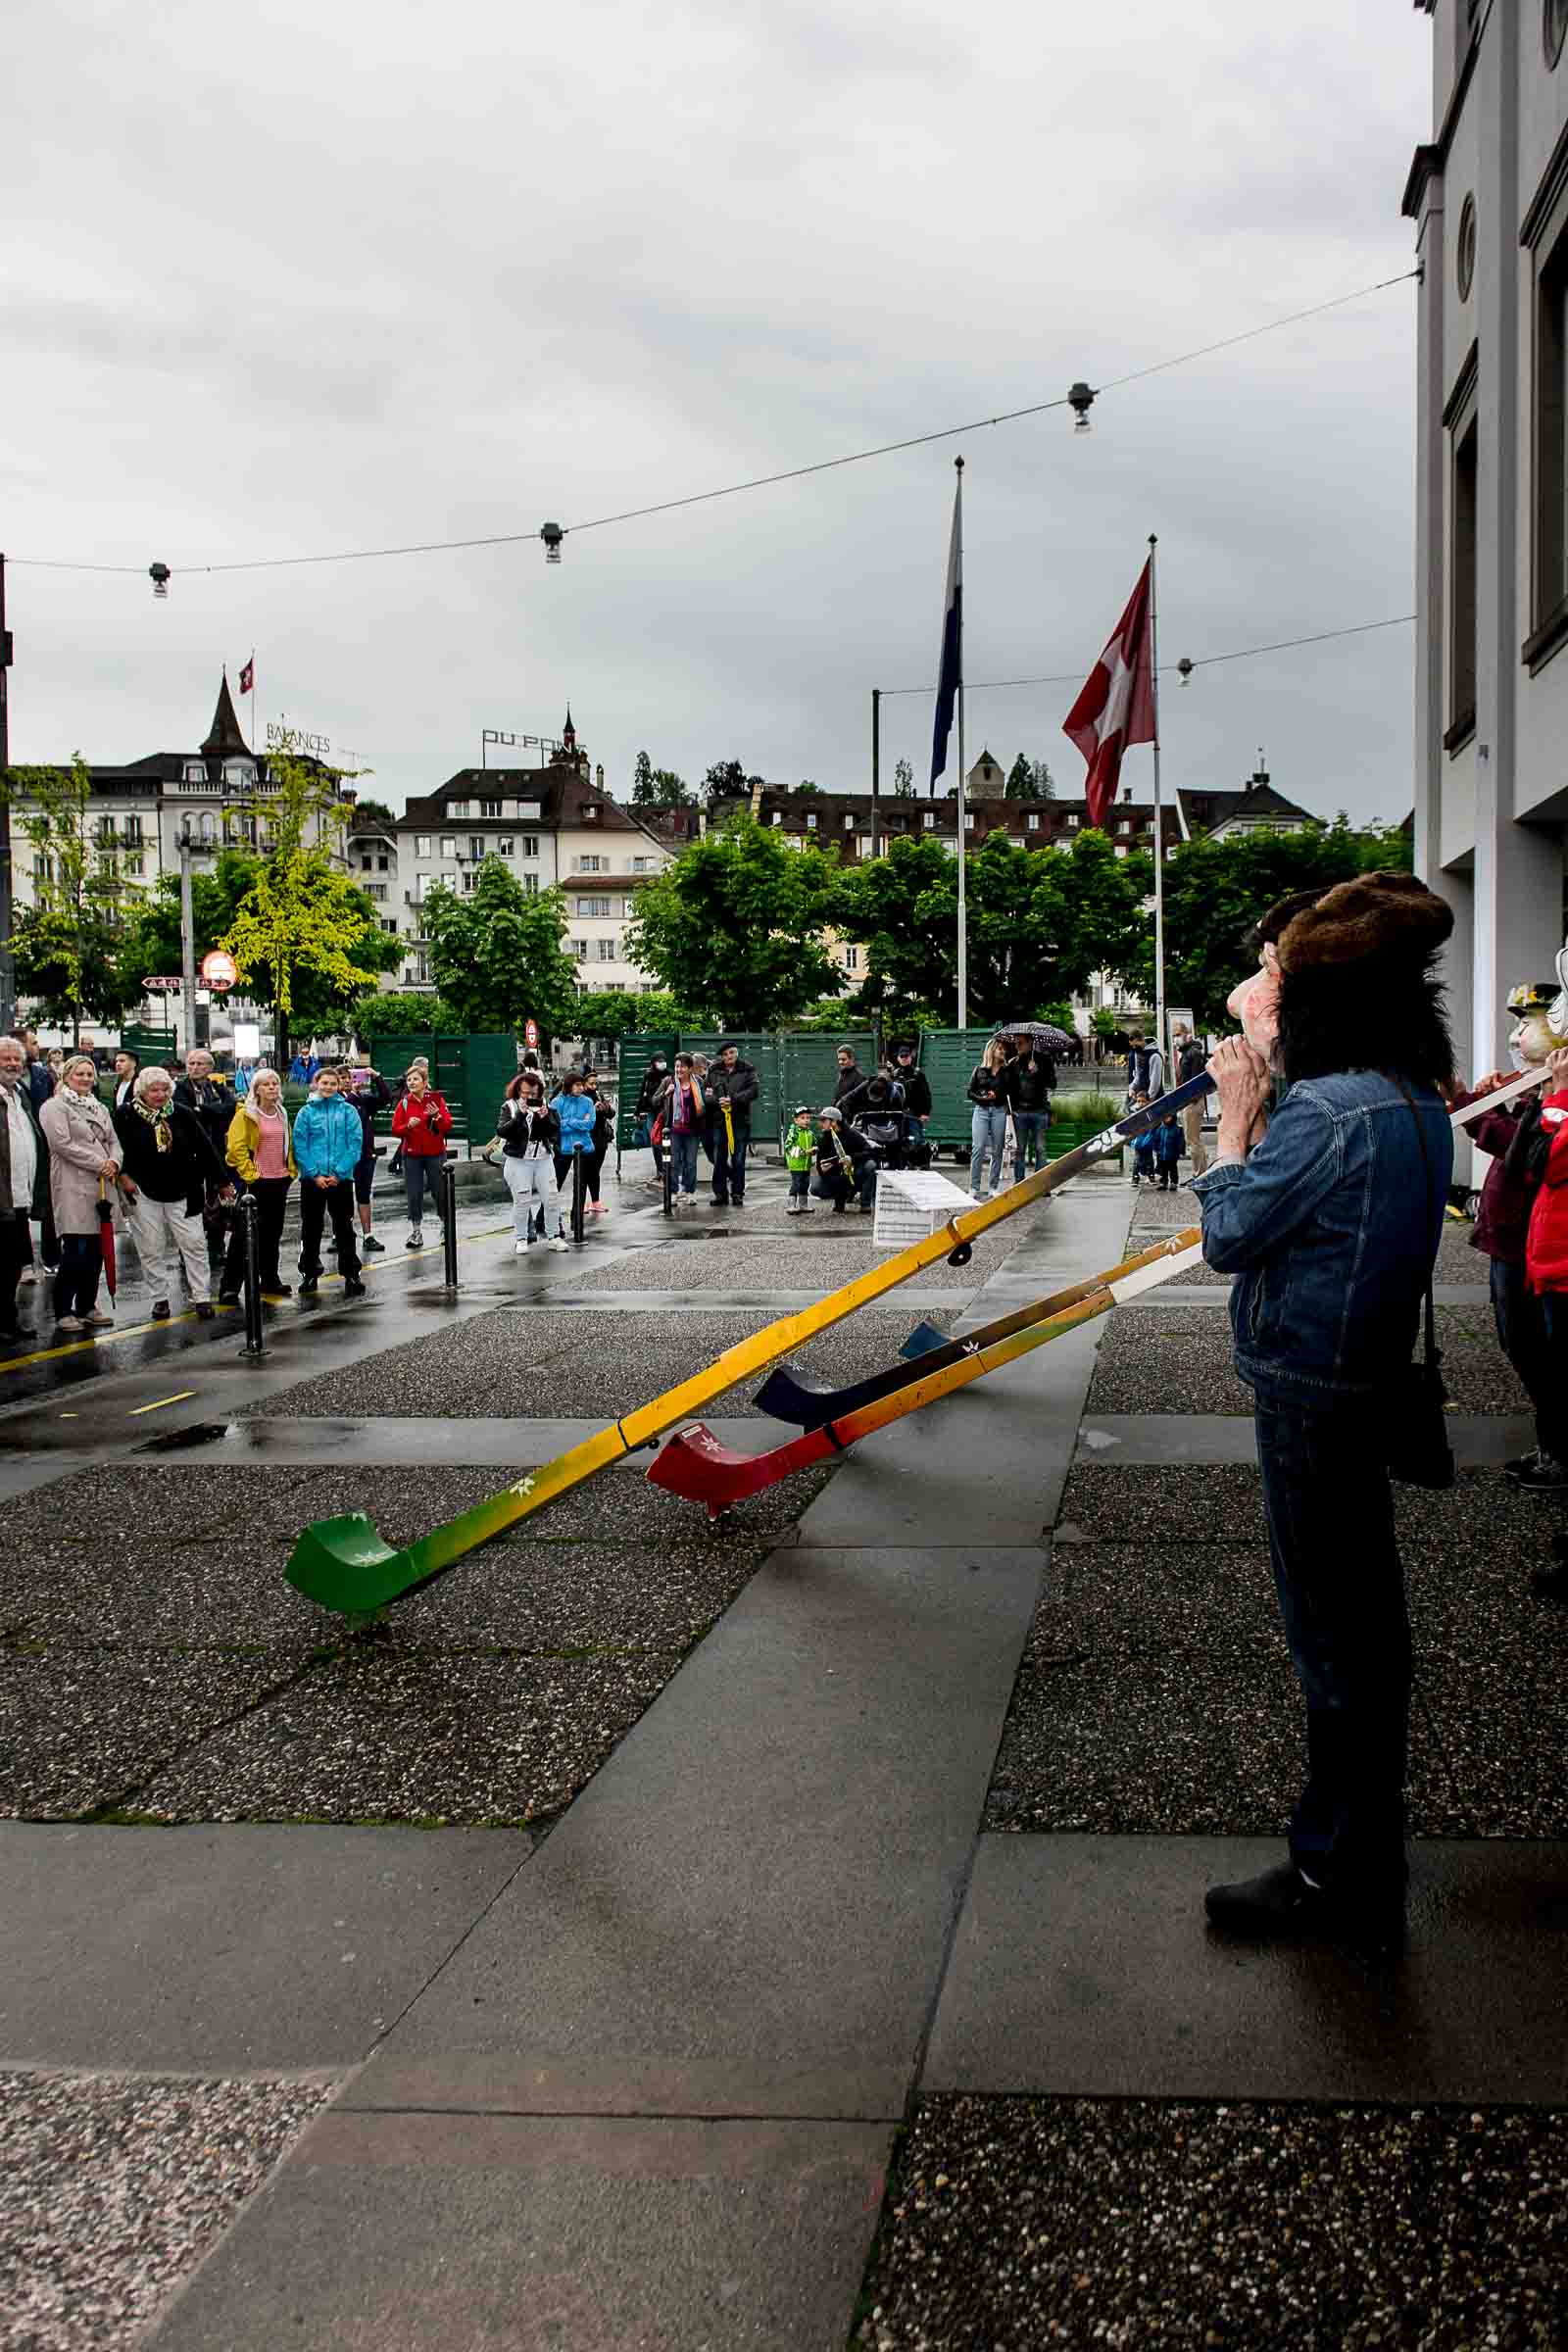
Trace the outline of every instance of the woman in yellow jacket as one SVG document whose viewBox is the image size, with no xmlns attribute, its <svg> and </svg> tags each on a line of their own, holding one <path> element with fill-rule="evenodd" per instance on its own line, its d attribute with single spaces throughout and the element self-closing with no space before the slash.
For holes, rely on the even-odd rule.
<svg viewBox="0 0 1568 2352">
<path fill-rule="evenodd" d="M 261 1290 L 266 1297 L 289 1297 L 292 1288 L 280 1279 L 278 1253 L 290 1189 L 298 1174 L 278 1073 L 263 1069 L 254 1076 L 245 1099 L 240 1102 L 228 1131 L 225 1156 L 256 1204 Z M 220 1303 L 236 1304 L 241 1295 L 245 1258 L 244 1210 L 236 1215 L 224 1264 L 220 1292 Z"/>
</svg>

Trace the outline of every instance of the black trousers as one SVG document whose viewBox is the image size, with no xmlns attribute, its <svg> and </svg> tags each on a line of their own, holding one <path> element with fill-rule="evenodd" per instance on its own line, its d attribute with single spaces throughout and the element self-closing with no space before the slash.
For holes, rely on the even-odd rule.
<svg viewBox="0 0 1568 2352">
<path fill-rule="evenodd" d="M 320 1248 L 324 1219 L 330 1216 L 340 1271 L 347 1282 L 358 1278 L 361 1263 L 356 1247 L 357 1223 L 353 1181 L 350 1177 L 324 1190 L 313 1179 L 302 1179 L 300 1206 L 301 1225 L 300 1261 L 302 1275 L 318 1277 L 323 1270 Z"/>
<path fill-rule="evenodd" d="M 18 1329 L 17 1292 L 21 1274 L 30 1262 L 30 1244 L 27 1219 L 24 1214 L 0 1218 L 0 1336 L 17 1333 Z"/>
<path fill-rule="evenodd" d="M 1562 1348 L 1552 1346 L 1542 1298 L 1528 1290 L 1526 1267 L 1492 1259 L 1490 1277 L 1492 1301 L 1499 1346 L 1516 1372 L 1535 1408 L 1538 1446 L 1542 1451 L 1568 1467 L 1568 1393 Z"/>
<path fill-rule="evenodd" d="M 243 1189 L 257 1202 L 258 1253 L 262 1290 L 275 1290 L 280 1285 L 279 1250 L 288 1200 L 292 1186 L 290 1178 L 260 1179 Z M 238 1295 L 243 1289 L 245 1266 L 245 1215 L 242 1208 L 235 1208 L 220 1284 L 221 1291 Z"/>
</svg>

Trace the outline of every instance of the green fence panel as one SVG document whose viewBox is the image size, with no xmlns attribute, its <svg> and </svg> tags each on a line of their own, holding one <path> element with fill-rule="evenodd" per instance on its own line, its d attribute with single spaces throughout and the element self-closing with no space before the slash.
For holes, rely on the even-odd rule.
<svg viewBox="0 0 1568 2352">
<path fill-rule="evenodd" d="M 673 1032 L 647 1033 L 633 1032 L 622 1035 L 619 1041 L 617 1075 L 617 1112 L 616 1145 L 617 1152 L 633 1149 L 633 1138 L 639 1123 L 634 1107 L 651 1060 L 656 1052 L 662 1054 L 667 1067 L 671 1065 L 677 1040 Z"/>
<path fill-rule="evenodd" d="M 173 1027 L 143 1025 L 127 1025 L 122 1028 L 119 1049 L 133 1053 L 143 1061 L 161 1061 L 173 1055 L 176 1043 L 176 1033 Z"/>
<path fill-rule="evenodd" d="M 713 1057 L 720 1038 L 738 1045 L 741 1056 L 757 1068 L 760 1093 L 752 1109 L 752 1138 L 760 1146 L 778 1132 L 779 1099 L 779 1043 L 773 1035 L 724 1031 L 695 1034 L 683 1032 L 679 1039 L 679 1050 Z"/>
<path fill-rule="evenodd" d="M 990 1028 L 966 1030 L 924 1030 L 920 1037 L 919 1066 L 931 1086 L 933 1108 L 927 1132 L 928 1140 L 940 1150 L 968 1152 L 971 1144 L 973 1106 L 966 1097 L 969 1079 L 993 1033 Z"/>
<path fill-rule="evenodd" d="M 431 1086 L 442 1095 L 453 1116 L 453 1143 L 466 1141 L 469 1133 L 467 1111 L 468 1092 L 465 1051 L 468 1041 L 461 1036 L 422 1034 L 376 1036 L 368 1041 L 372 1064 L 396 1094 L 398 1085 L 417 1054 L 429 1059 Z M 493 1130 L 482 1123 L 493 1114 L 482 1102 L 477 1110 L 484 1141 Z M 374 1121 L 377 1133 L 390 1133 L 390 1112 Z M 505 1046 L 515 1063 L 515 1050 L 510 1036 L 489 1041 Z"/>
<path fill-rule="evenodd" d="M 851 1047 L 867 1077 L 875 1072 L 875 1042 L 872 1033 L 847 1030 L 837 1035 L 787 1033 L 781 1041 L 780 1111 L 786 1123 L 797 1102 L 805 1102 L 814 1111 L 833 1102 L 838 1078 L 836 1055 L 841 1046 Z"/>
<path fill-rule="evenodd" d="M 470 1156 L 475 1146 L 483 1147 L 494 1135 L 499 1107 L 517 1070 L 516 1043 L 511 1032 L 469 1035 L 462 1041 L 462 1097 L 466 1109 L 466 1131 Z"/>
</svg>

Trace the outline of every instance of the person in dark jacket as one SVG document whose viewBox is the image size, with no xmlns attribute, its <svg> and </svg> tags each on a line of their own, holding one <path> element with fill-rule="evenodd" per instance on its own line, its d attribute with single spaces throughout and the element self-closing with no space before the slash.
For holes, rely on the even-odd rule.
<svg viewBox="0 0 1568 2352">
<path fill-rule="evenodd" d="M 392 1093 L 384 1078 L 371 1065 L 368 1052 L 360 1048 L 349 1061 L 338 1064 L 339 1091 L 361 1117 L 364 1147 L 353 1179 L 358 1217 L 362 1235 L 361 1254 L 384 1254 L 385 1247 L 373 1234 L 372 1191 L 377 1157 L 373 1122 L 375 1117 L 392 1106 Z"/>
<path fill-rule="evenodd" d="M 1184 1024 L 1177 1024 L 1173 1033 L 1176 1083 L 1179 1088 L 1201 1074 L 1206 1066 L 1207 1050 Z M 1205 1105 L 1200 1099 L 1186 1105 L 1181 1114 L 1184 1137 L 1193 1161 L 1195 1176 L 1204 1173 L 1208 1163 L 1203 1128 Z"/>
<path fill-rule="evenodd" d="M 173 1082 L 167 1068 L 150 1064 L 138 1073 L 131 1100 L 115 1110 L 114 1125 L 122 1146 L 122 1169 L 132 1233 L 153 1293 L 152 1317 L 161 1321 L 170 1317 L 176 1254 L 199 1318 L 211 1319 L 211 1266 L 200 1214 L 210 1195 L 229 1205 L 235 1197 L 229 1172 L 195 1109 L 173 1102 Z"/>
<path fill-rule="evenodd" d="M 1528 1394 L 1536 1414 L 1537 1448 L 1504 1464 L 1504 1476 L 1529 1490 L 1546 1493 L 1568 1491 L 1568 1356 L 1549 1340 L 1542 1300 L 1527 1282 L 1527 1239 L 1533 1208 L 1544 1175 L 1549 1142 L 1542 1128 L 1543 1096 L 1533 1093 L 1467 1124 L 1467 1138 L 1492 1156 L 1470 1244 L 1489 1258 L 1491 1296 L 1498 1344 Z M 1523 984 L 1509 993 L 1508 1008 L 1521 1016 L 1508 1041 L 1516 1070 L 1493 1072 L 1450 1100 L 1450 1108 L 1462 1109 L 1484 1099 L 1526 1066 L 1544 1065 L 1556 1040 L 1545 1019 L 1555 995 L 1549 984 Z"/>
<path fill-rule="evenodd" d="M 870 1213 L 874 1206 L 876 1164 L 872 1151 L 864 1136 L 846 1123 L 839 1105 L 825 1105 L 818 1114 L 819 1136 L 816 1157 L 816 1174 L 810 1189 L 814 1197 L 831 1201 L 835 1213 L 844 1213 L 851 1198 L 855 1196 L 859 1213 Z"/>
<path fill-rule="evenodd" d="M 1003 1167 L 1007 1120 L 1011 1105 L 1014 1066 L 1003 1039 L 993 1038 L 970 1077 L 966 1095 L 973 1105 L 970 1192 L 977 1200 L 990 1199 L 990 1192 L 981 1188 L 988 1152 L 991 1160 L 991 1183 L 997 1191 L 1003 1190 Z"/>
<path fill-rule="evenodd" d="M 1152 1132 L 1153 1157 L 1156 1174 L 1156 1189 L 1175 1191 L 1181 1186 L 1179 1164 L 1185 1150 L 1184 1136 L 1173 1111 L 1157 1124 Z"/>
<path fill-rule="evenodd" d="M 904 1089 L 906 1109 L 924 1125 L 932 1115 L 933 1102 L 929 1080 L 916 1064 L 916 1045 L 906 1040 L 901 1042 L 895 1050 L 894 1074 Z"/>
<path fill-rule="evenodd" d="M 35 1120 L 40 1120 L 43 1108 L 55 1092 L 59 1082 L 48 1058 L 40 1051 L 35 1031 L 24 1030 L 22 1040 L 26 1059 L 25 1077 Z M 58 1273 L 61 1253 L 51 1202 L 46 1188 L 43 1212 L 40 1221 L 39 1252 L 45 1271 Z"/>
<path fill-rule="evenodd" d="M 1027 1044 L 1012 1067 L 1012 1119 L 1014 1134 L 1013 1182 L 1022 1182 L 1028 1166 L 1038 1167 L 1045 1163 L 1045 1139 L 1050 1125 L 1053 1096 L 1056 1085 L 1056 1063 L 1043 1045 Z"/>
<path fill-rule="evenodd" d="M 710 1128 L 712 1151 L 714 1207 L 744 1206 L 747 1156 L 752 1121 L 752 1107 L 760 1095 L 760 1078 L 755 1066 L 741 1058 L 738 1046 L 731 1040 L 721 1042 L 704 1088 L 711 1113 Z"/>
<path fill-rule="evenodd" d="M 195 1112 L 220 1164 L 225 1162 L 227 1139 L 237 1102 L 233 1090 L 215 1076 L 214 1056 L 204 1048 L 192 1047 L 185 1056 L 185 1074 L 174 1083 L 173 1102 Z M 215 1273 L 222 1266 L 225 1243 L 227 1214 L 218 1209 L 216 1189 L 203 1206 L 210 1259 Z"/>
<path fill-rule="evenodd" d="M 837 1051 L 837 1075 L 833 1101 L 841 1105 L 847 1098 L 865 1083 L 866 1074 L 858 1064 L 854 1049 L 842 1045 Z"/>
<path fill-rule="evenodd" d="M 501 1142 L 503 1173 L 513 1200 L 515 1255 L 525 1254 L 535 1239 L 548 1240 L 552 1250 L 564 1250 L 568 1248 L 560 1211 L 556 1166 L 561 1141 L 559 1115 L 546 1103 L 542 1077 L 537 1070 L 524 1070 L 510 1083 L 498 1115 L 496 1133 Z M 557 1231 L 549 1234 L 552 1219 Z"/>
<path fill-rule="evenodd" d="M 639 1121 L 646 1121 L 651 1129 L 658 1114 L 659 1103 L 669 1076 L 668 1064 L 662 1052 L 656 1052 L 651 1055 L 637 1094 L 633 1115 Z M 662 1191 L 664 1142 L 662 1137 L 652 1142 L 654 1174 L 646 1181 L 646 1189 Z"/>
<path fill-rule="evenodd" d="M 584 1091 L 595 1105 L 592 1147 L 585 1165 L 585 1183 L 588 1200 L 586 1214 L 601 1218 L 609 1213 L 601 1199 L 600 1189 L 603 1166 L 614 1134 L 615 1112 L 614 1099 L 607 1090 L 597 1070 L 590 1066 L 583 1073 Z"/>
<path fill-rule="evenodd" d="M 31 1263 L 29 1217 L 43 1217 L 49 1205 L 49 1153 L 25 1078 L 25 1054 L 20 1039 L 0 1036 L 0 1341 L 12 1341 L 24 1336 L 17 1309 L 17 1291 L 22 1274 Z"/>
</svg>

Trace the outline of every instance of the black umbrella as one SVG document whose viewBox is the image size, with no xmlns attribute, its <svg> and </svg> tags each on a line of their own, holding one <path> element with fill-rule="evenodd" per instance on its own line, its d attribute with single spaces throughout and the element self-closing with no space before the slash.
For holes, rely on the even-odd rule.
<svg viewBox="0 0 1568 2352">
<path fill-rule="evenodd" d="M 994 1037 L 1027 1038 L 1053 1054 L 1064 1054 L 1071 1052 L 1075 1041 L 1058 1027 L 1049 1023 L 1027 1020 L 1002 1022 L 993 1033 Z"/>
</svg>

